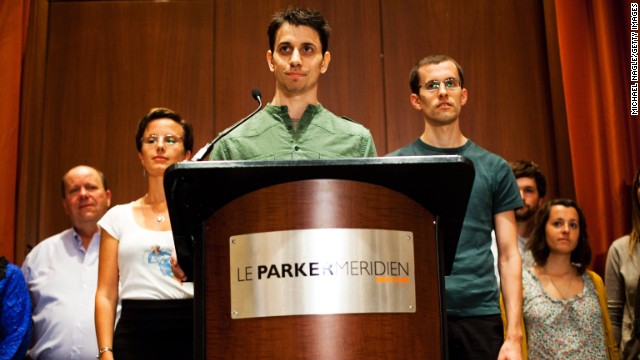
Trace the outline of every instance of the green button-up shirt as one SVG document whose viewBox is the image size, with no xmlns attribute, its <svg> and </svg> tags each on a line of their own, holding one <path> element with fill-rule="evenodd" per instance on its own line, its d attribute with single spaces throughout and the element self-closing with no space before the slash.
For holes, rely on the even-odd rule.
<svg viewBox="0 0 640 360">
<path fill-rule="evenodd" d="M 376 153 L 374 142 L 368 129 L 348 119 L 336 116 L 319 104 L 308 106 L 303 115 L 296 129 L 289 115 L 287 106 L 275 106 L 268 103 L 265 108 L 216 143 L 210 155 L 210 160 L 282 160 L 305 159 L 344 158 L 375 157 Z"/>
</svg>

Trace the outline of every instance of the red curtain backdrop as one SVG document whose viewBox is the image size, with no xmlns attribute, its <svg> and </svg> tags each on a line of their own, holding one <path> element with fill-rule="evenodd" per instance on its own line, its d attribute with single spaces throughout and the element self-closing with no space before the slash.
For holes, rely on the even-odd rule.
<svg viewBox="0 0 640 360">
<path fill-rule="evenodd" d="M 0 108 L 2 112 L 0 119 L 0 164 L 2 164 L 2 176 L 0 176 L 0 233 L 2 237 L 0 241 L 0 255 L 7 257 L 10 261 L 14 261 L 14 249 L 16 189 L 20 108 L 21 76 L 22 62 L 25 46 L 29 4 L 29 0 L 10 0 L 8 1 L 0 1 L 0 55 Z"/>
<path fill-rule="evenodd" d="M 629 223 L 630 185 L 635 169 L 640 165 L 639 142 L 640 129 L 637 116 L 630 116 L 630 1 L 580 0 L 564 0 L 555 2 L 560 53 L 576 196 L 585 213 L 594 256 L 593 268 L 598 272 L 603 273 L 607 249 L 612 241 L 630 231 Z"/>
</svg>

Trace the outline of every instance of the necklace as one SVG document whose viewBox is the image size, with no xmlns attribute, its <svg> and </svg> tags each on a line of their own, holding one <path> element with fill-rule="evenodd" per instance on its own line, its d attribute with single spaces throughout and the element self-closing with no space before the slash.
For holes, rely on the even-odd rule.
<svg viewBox="0 0 640 360">
<path fill-rule="evenodd" d="M 552 285 L 556 290 L 562 298 L 563 300 L 567 300 L 571 297 L 568 296 L 558 287 L 553 279 L 553 276 L 546 271 L 546 269 L 544 269 L 546 275 L 549 279 Z M 569 282 L 567 286 L 567 289 L 570 293 L 571 289 L 571 286 L 574 280 L 574 276 L 570 276 Z"/>
<path fill-rule="evenodd" d="M 569 297 L 565 295 L 555 283 L 550 275 L 548 275 L 551 282 L 553 286 L 558 292 L 562 298 L 564 300 L 568 300 Z M 573 280 L 573 277 L 571 277 L 568 285 L 567 287 L 570 291 Z"/>
<path fill-rule="evenodd" d="M 154 219 L 154 220 L 156 223 L 160 223 L 164 221 L 165 219 L 164 214 L 163 216 L 162 212 L 156 211 L 156 210 L 153 205 L 154 204 L 149 203 L 149 205 L 151 209 L 155 214 L 156 215 Z"/>
<path fill-rule="evenodd" d="M 154 219 L 155 222 L 160 223 L 164 221 L 165 219 L 163 215 L 163 214 L 156 212 L 155 209 L 154 210 L 152 206 L 152 210 L 156 213 L 156 215 Z"/>
</svg>

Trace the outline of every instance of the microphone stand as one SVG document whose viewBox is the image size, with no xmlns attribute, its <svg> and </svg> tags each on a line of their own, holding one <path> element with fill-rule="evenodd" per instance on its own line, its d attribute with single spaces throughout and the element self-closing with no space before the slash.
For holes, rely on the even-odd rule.
<svg viewBox="0 0 640 360">
<path fill-rule="evenodd" d="M 259 104 L 258 106 L 251 114 L 235 123 L 231 126 L 219 133 L 217 137 L 203 147 L 194 155 L 190 161 L 201 161 L 209 154 L 216 142 L 218 142 L 221 138 L 225 136 L 246 121 L 258 112 L 262 107 L 261 91 L 255 87 L 252 91 L 252 96 Z"/>
</svg>

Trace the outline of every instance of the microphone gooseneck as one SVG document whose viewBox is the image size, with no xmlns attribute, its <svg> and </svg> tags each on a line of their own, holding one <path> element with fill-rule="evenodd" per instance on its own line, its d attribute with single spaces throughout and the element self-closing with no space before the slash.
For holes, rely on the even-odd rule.
<svg viewBox="0 0 640 360">
<path fill-rule="evenodd" d="M 231 126 L 219 133 L 217 137 L 203 147 L 192 157 L 191 161 L 202 161 L 209 153 L 212 150 L 215 143 L 246 121 L 258 112 L 262 108 L 262 104 L 261 91 L 257 87 L 252 90 L 252 96 L 259 104 L 257 108 L 250 114 L 244 118 L 235 123 Z"/>
</svg>

